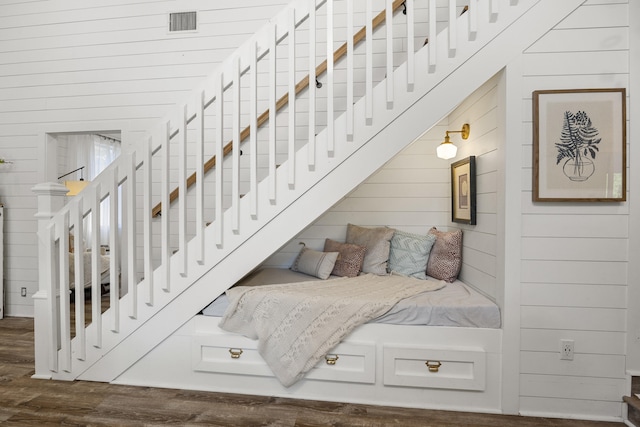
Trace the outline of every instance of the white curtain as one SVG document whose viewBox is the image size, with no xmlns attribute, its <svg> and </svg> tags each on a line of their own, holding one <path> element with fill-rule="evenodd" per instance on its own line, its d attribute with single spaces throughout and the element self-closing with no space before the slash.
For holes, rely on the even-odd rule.
<svg viewBox="0 0 640 427">
<path fill-rule="evenodd" d="M 119 156 L 121 144 L 118 140 L 100 135 L 92 134 L 67 135 L 68 165 L 68 169 L 71 170 L 84 166 L 86 168 L 76 177 L 69 177 L 72 179 L 78 179 L 82 176 L 84 179 L 93 180 L 97 176 L 110 164 Z M 107 199 L 101 203 L 100 216 L 100 240 L 101 244 L 108 244 L 108 239 L 110 222 L 109 219 L 109 200 Z M 90 221 L 85 221 L 85 236 L 87 245 L 91 243 L 91 232 Z"/>
</svg>

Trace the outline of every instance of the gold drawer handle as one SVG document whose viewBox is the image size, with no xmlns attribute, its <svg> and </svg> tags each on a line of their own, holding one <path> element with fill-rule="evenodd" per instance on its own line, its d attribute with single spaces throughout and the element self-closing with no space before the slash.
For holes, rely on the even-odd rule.
<svg viewBox="0 0 640 427">
<path fill-rule="evenodd" d="M 427 361 L 425 363 L 428 368 L 429 372 L 436 373 L 438 372 L 440 367 L 443 364 L 439 361 Z"/>
<path fill-rule="evenodd" d="M 327 364 L 330 365 L 335 365 L 337 361 L 339 358 L 339 356 L 334 354 L 335 355 L 326 355 L 325 358 Z"/>
<path fill-rule="evenodd" d="M 230 354 L 232 359 L 236 359 L 240 358 L 240 357 L 243 352 L 243 350 L 238 348 L 231 348 L 228 350 Z"/>
</svg>

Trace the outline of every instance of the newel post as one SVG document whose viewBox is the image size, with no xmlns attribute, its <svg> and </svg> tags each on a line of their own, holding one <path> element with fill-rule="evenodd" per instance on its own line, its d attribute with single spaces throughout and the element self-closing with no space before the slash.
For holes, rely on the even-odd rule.
<svg viewBox="0 0 640 427">
<path fill-rule="evenodd" d="M 56 296 L 50 296 L 52 263 L 51 255 L 52 251 L 49 229 L 50 220 L 65 204 L 65 195 L 69 190 L 63 185 L 52 181 L 35 185 L 31 190 L 37 195 L 38 203 L 38 211 L 35 216 L 38 220 L 38 229 L 37 233 L 38 239 L 38 291 L 33 295 L 34 305 L 35 369 L 34 378 L 51 379 L 51 370 L 57 370 L 56 354 L 51 354 L 54 348 L 54 342 L 57 349 L 57 332 L 56 315 L 51 308 L 55 303 L 49 299 Z"/>
</svg>

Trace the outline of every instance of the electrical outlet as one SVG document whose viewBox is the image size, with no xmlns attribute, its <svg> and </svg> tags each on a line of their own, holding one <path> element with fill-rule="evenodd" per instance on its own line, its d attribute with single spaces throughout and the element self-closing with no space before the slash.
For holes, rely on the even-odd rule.
<svg viewBox="0 0 640 427">
<path fill-rule="evenodd" d="M 27 289 L 26 287 L 22 287 L 21 290 L 21 297 L 26 297 L 27 295 Z"/>
<path fill-rule="evenodd" d="M 561 349 L 560 352 L 560 358 L 563 360 L 573 360 L 574 358 L 574 342 L 575 341 L 571 340 L 562 339 L 560 342 Z"/>
</svg>

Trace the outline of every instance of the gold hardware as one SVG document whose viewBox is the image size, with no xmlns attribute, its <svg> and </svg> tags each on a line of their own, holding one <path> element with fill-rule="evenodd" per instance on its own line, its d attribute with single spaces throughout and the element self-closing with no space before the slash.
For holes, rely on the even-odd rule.
<svg viewBox="0 0 640 427">
<path fill-rule="evenodd" d="M 429 370 L 429 372 L 437 373 L 439 371 L 439 367 L 442 365 L 441 362 L 437 361 L 427 361 L 425 363 Z"/>
<path fill-rule="evenodd" d="M 243 352 L 243 350 L 238 348 L 231 348 L 228 350 L 231 355 L 231 358 L 236 359 L 240 358 L 240 357 Z"/>
<path fill-rule="evenodd" d="M 339 356 L 335 354 L 331 355 L 325 355 L 325 359 L 327 364 L 330 365 L 335 365 L 337 361 L 339 358 Z"/>
</svg>

